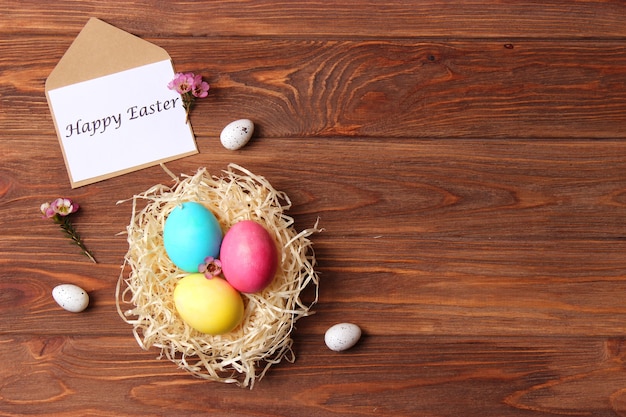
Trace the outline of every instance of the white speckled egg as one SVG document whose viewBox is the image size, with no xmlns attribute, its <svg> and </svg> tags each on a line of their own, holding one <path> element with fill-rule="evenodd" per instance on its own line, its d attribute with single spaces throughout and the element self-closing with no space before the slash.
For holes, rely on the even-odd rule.
<svg viewBox="0 0 626 417">
<path fill-rule="evenodd" d="M 225 148 L 231 150 L 238 150 L 247 144 L 251 138 L 254 131 L 254 125 L 252 121 L 248 119 L 241 119 L 229 123 L 222 131 L 220 135 L 220 141 Z"/>
<path fill-rule="evenodd" d="M 81 312 L 89 305 L 89 297 L 86 291 L 76 285 L 70 284 L 62 284 L 55 287 L 52 291 L 52 295 L 55 301 L 64 309 L 71 312 Z"/>
<path fill-rule="evenodd" d="M 357 343 L 361 336 L 361 329 L 357 325 L 350 323 L 340 323 L 334 325 L 327 330 L 325 334 L 325 342 L 329 349 L 336 351 L 343 351 L 352 347 Z"/>
</svg>

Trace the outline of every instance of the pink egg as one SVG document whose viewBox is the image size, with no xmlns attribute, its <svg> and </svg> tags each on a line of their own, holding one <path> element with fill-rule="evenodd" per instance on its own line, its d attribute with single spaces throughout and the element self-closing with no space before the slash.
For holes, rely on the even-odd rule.
<svg viewBox="0 0 626 417">
<path fill-rule="evenodd" d="M 251 220 L 245 220 L 237 223 L 230 228 L 223 239 L 220 251 L 220 259 L 222 266 L 222 272 L 227 281 L 236 289 L 245 293 L 257 292 L 268 286 L 274 278 L 278 264 L 278 253 L 273 239 L 263 226 Z"/>
</svg>

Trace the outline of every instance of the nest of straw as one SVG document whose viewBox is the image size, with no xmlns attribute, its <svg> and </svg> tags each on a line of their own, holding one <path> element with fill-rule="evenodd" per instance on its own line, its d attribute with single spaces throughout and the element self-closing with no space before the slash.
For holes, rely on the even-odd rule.
<svg viewBox="0 0 626 417">
<path fill-rule="evenodd" d="M 319 282 L 315 269 L 315 257 L 309 236 L 319 231 L 317 223 L 311 228 L 296 233 L 293 219 L 284 213 L 292 206 L 286 193 L 275 190 L 266 179 L 234 164 L 230 164 L 221 177 L 211 176 L 202 168 L 193 176 L 177 177 L 163 167 L 175 180 L 174 186 L 157 185 L 132 198 L 132 215 L 127 230 L 129 249 L 117 284 L 116 301 L 118 311 L 123 320 L 132 325 L 134 337 L 143 349 L 160 348 L 159 358 L 165 357 L 197 377 L 252 388 L 256 379 L 260 380 L 272 365 L 284 360 L 295 361 L 291 333 L 297 320 L 312 313 L 311 309 L 317 301 Z M 245 308 L 243 323 L 230 333 L 213 336 L 196 331 L 182 321 L 176 312 L 173 300 L 173 293 L 176 283 L 187 274 L 170 261 L 164 249 L 162 232 L 167 215 L 178 205 L 188 200 L 204 204 L 217 218 L 224 232 L 237 222 L 243 220 L 253 220 L 263 225 L 274 238 L 282 259 L 273 282 L 260 293 L 242 294 Z M 309 284 L 315 288 L 313 300 L 305 304 L 300 298 L 301 293 Z"/>
</svg>

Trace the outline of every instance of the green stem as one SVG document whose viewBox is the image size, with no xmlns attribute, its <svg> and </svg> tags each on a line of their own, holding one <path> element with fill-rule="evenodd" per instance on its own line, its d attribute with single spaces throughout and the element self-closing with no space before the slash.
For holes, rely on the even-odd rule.
<svg viewBox="0 0 626 417">
<path fill-rule="evenodd" d="M 75 244 L 82 250 L 83 254 L 87 256 L 93 263 L 97 263 L 96 259 L 92 254 L 86 247 L 82 241 L 79 234 L 76 231 L 67 216 L 63 216 L 55 215 L 54 220 L 61 228 L 64 232 L 72 241 Z"/>
<path fill-rule="evenodd" d="M 188 92 L 182 96 L 183 100 L 183 106 L 186 112 L 186 123 L 189 119 L 189 114 L 194 103 L 194 98 L 192 94 Z"/>
</svg>

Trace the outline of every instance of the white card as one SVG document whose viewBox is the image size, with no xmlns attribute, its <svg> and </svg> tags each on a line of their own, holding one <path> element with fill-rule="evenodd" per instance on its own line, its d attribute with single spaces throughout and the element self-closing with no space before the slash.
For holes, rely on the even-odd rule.
<svg viewBox="0 0 626 417">
<path fill-rule="evenodd" d="M 187 120 L 180 94 L 167 88 L 167 84 L 174 78 L 174 71 L 170 60 L 164 60 L 47 91 L 72 186 L 79 186 L 198 152 L 191 127 Z"/>
</svg>

